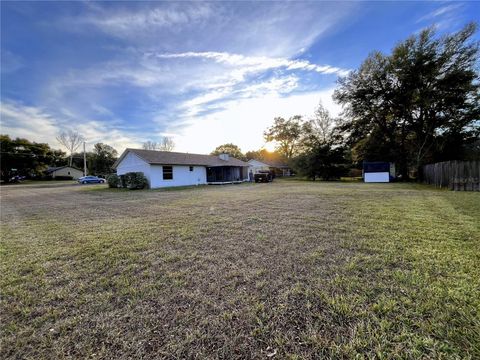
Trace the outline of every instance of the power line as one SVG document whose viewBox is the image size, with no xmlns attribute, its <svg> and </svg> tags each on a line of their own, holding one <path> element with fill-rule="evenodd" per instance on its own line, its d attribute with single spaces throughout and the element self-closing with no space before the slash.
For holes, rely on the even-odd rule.
<svg viewBox="0 0 480 360">
<path fill-rule="evenodd" d="M 9 152 L 0 152 L 0 154 L 4 154 L 19 155 L 23 156 L 42 157 L 46 157 L 51 156 L 53 155 L 43 154 L 44 155 L 40 154 L 31 153 Z M 83 159 L 83 156 L 72 156 L 72 158 L 77 159 Z M 71 157 L 67 155 L 66 157 L 59 157 L 67 159 Z"/>
</svg>

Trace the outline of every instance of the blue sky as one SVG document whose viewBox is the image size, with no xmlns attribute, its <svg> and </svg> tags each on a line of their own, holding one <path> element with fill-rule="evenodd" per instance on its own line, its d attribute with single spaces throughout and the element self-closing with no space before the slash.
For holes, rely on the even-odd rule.
<svg viewBox="0 0 480 360">
<path fill-rule="evenodd" d="M 358 67 L 372 50 L 389 52 L 396 43 L 428 26 L 435 25 L 440 33 L 458 30 L 468 22 L 480 20 L 480 2 L 191 2 L 3 2 L 1 9 L 1 132 L 60 147 L 54 138 L 61 129 L 76 129 L 85 136 L 90 147 L 98 141 L 113 145 L 120 153 L 126 147 L 138 147 L 146 140 L 157 141 L 163 136 L 173 136 L 179 151 L 207 153 L 222 143 L 233 142 L 246 151 L 265 146 L 262 134 L 276 116 L 311 115 L 320 100 L 335 116 L 341 110 L 331 99 L 337 78 Z"/>
</svg>

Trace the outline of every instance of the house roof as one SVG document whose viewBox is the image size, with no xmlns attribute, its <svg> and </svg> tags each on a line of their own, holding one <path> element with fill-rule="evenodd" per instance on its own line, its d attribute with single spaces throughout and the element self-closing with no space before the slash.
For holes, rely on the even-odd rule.
<svg viewBox="0 0 480 360">
<path fill-rule="evenodd" d="M 59 170 L 66 168 L 70 168 L 75 170 L 82 171 L 82 170 L 75 167 L 73 167 L 66 165 L 67 166 L 53 167 L 48 167 L 45 173 L 51 173 L 56 171 Z"/>
<path fill-rule="evenodd" d="M 131 152 L 150 164 L 167 165 L 197 165 L 214 167 L 221 166 L 240 166 L 242 167 L 247 166 L 250 164 L 229 156 L 229 160 L 222 160 L 218 155 L 209 155 L 173 152 L 164 151 L 148 150 L 127 148 L 113 166 L 115 169 L 127 154 L 127 153 Z"/>
<path fill-rule="evenodd" d="M 268 162 L 266 162 L 254 159 L 252 159 L 248 161 L 250 163 L 254 161 L 269 167 L 280 168 L 289 168 L 289 166 L 287 164 L 279 162 L 272 161 Z"/>
</svg>

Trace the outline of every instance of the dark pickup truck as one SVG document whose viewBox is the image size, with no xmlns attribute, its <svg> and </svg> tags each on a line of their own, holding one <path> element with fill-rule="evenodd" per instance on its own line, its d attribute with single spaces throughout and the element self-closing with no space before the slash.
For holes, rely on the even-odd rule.
<svg viewBox="0 0 480 360">
<path fill-rule="evenodd" d="M 254 174 L 254 180 L 256 183 L 263 182 L 269 182 L 273 181 L 273 177 L 271 172 L 269 171 L 260 171 Z"/>
</svg>

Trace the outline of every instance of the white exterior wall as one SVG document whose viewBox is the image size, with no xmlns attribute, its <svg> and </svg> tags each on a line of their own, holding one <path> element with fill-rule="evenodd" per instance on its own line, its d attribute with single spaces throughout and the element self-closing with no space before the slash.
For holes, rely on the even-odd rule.
<svg viewBox="0 0 480 360">
<path fill-rule="evenodd" d="M 54 179 L 57 176 L 72 176 L 73 179 L 78 179 L 78 178 L 83 176 L 83 172 L 74 168 L 68 167 L 60 169 L 53 171 L 51 175 Z"/>
<path fill-rule="evenodd" d="M 384 182 L 388 183 L 389 181 L 389 172 L 376 172 L 374 173 L 364 173 L 364 182 Z"/>
<path fill-rule="evenodd" d="M 170 187 L 178 186 L 201 185 L 207 184 L 206 171 L 206 166 L 193 166 L 193 171 L 190 171 L 190 166 L 176 165 L 172 165 L 173 175 L 173 179 L 169 180 L 163 180 L 163 166 L 159 165 L 151 165 L 151 179 L 150 186 L 151 188 Z"/>
<path fill-rule="evenodd" d="M 151 183 L 151 165 L 146 162 L 140 158 L 136 155 L 130 152 L 127 153 L 127 154 L 117 166 L 116 171 L 118 175 L 123 175 L 129 172 L 143 172 L 150 185 Z"/>
<path fill-rule="evenodd" d="M 248 161 L 249 165 L 249 172 L 252 171 L 253 173 L 254 174 L 260 171 L 262 171 L 266 170 L 266 171 L 270 170 L 270 167 L 268 165 L 261 162 L 257 160 L 250 160 Z"/>
</svg>

